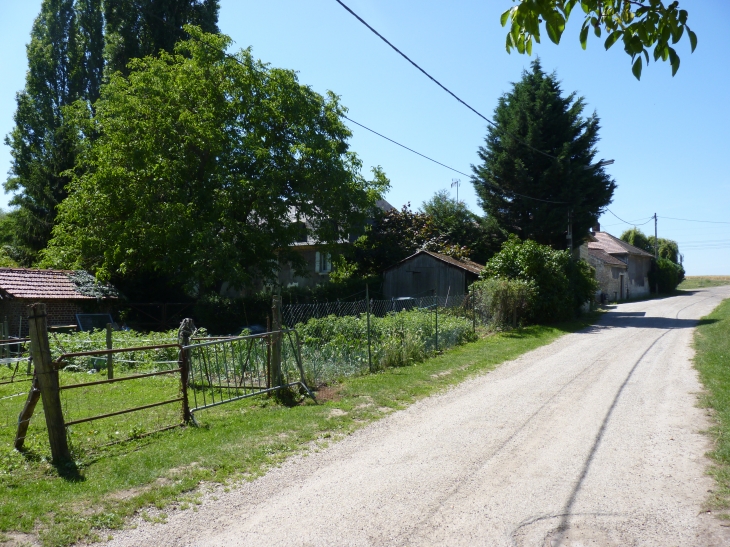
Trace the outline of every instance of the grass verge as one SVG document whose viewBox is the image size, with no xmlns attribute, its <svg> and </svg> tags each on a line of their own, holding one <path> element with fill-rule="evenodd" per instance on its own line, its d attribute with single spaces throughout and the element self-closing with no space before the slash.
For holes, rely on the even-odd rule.
<svg viewBox="0 0 730 547">
<path fill-rule="evenodd" d="M 730 276 L 687 276 L 678 287 L 678 290 L 685 290 L 702 288 L 719 286 L 730 285 Z"/>
<path fill-rule="evenodd" d="M 0 459 L 0 541 L 17 533 L 29 534 L 48 547 L 65 546 L 83 540 L 95 540 L 97 530 L 121 528 L 128 517 L 146 507 L 188 506 L 196 501 L 195 489 L 202 481 L 225 482 L 254 478 L 291 455 L 340 438 L 394 410 L 401 409 L 420 399 L 459 383 L 471 376 L 494 369 L 497 365 L 590 324 L 594 314 L 581 321 L 551 326 L 534 326 L 494 335 L 451 350 L 444 354 L 415 365 L 389 369 L 380 373 L 346 379 L 320 392 L 320 405 L 307 401 L 292 407 L 281 406 L 269 398 L 248 399 L 199 413 L 200 427 L 181 428 L 115 445 L 96 457 L 78 462 L 78 468 L 69 471 L 52 467 L 44 458 L 30 458 L 15 452 L 4 452 Z"/>
<path fill-rule="evenodd" d="M 730 300 L 725 300 L 705 319 L 710 320 L 699 325 L 695 333 L 694 343 L 696 348 L 695 365 L 700 374 L 700 378 L 707 391 L 701 401 L 704 407 L 713 409 L 716 421 L 710 432 L 715 441 L 714 450 L 709 454 L 715 463 L 710 472 L 717 481 L 717 490 L 712 493 L 710 503 L 712 509 L 722 511 L 723 518 L 730 519 L 730 497 Z"/>
</svg>

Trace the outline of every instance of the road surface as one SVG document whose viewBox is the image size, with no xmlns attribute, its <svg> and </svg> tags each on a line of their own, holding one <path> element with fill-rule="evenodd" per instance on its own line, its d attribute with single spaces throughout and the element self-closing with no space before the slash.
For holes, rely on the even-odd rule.
<svg viewBox="0 0 730 547">
<path fill-rule="evenodd" d="M 710 425 L 706 412 L 696 406 L 700 384 L 691 363 L 693 326 L 723 299 L 730 297 L 730 286 L 699 290 L 685 296 L 619 305 L 606 314 L 596 326 L 571 334 L 446 392 L 388 416 L 320 452 L 294 458 L 257 480 L 207 498 L 197 511 L 174 511 L 164 525 L 138 520 L 136 529 L 117 532 L 109 545 L 165 547 L 310 546 L 546 546 L 730 546 L 730 529 L 702 508 L 715 482 L 706 475 L 709 440 L 702 432 Z"/>
</svg>

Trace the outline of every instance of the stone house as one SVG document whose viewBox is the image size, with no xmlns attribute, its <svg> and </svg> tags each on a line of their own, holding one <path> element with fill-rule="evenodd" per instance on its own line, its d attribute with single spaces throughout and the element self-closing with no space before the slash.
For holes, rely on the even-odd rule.
<svg viewBox="0 0 730 547">
<path fill-rule="evenodd" d="M 608 299 L 618 301 L 650 294 L 649 275 L 654 256 L 649 253 L 625 242 L 605 232 L 600 231 L 598 224 L 591 233 L 588 241 L 579 247 L 580 257 L 595 268 L 601 292 L 606 295 Z"/>
<path fill-rule="evenodd" d="M 72 279 L 73 274 L 79 274 L 75 271 L 16 268 L 0 268 L 0 321 L 8 320 L 9 333 L 13 336 L 28 336 L 28 306 L 40 302 L 46 304 L 48 326 L 61 326 L 76 325 L 77 321 L 76 314 L 83 313 L 108 312 L 110 303 L 115 297 L 100 298 L 89 293 Z M 92 277 L 84 273 L 88 278 Z"/>
</svg>

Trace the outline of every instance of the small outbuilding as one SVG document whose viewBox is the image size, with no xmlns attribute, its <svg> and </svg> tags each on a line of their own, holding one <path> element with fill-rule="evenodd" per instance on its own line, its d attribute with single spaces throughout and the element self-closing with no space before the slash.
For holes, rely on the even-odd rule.
<svg viewBox="0 0 730 547">
<path fill-rule="evenodd" d="M 52 270 L 17 268 L 0 268 L 0 321 L 7 321 L 10 335 L 28 336 L 28 306 L 37 303 L 46 303 L 47 320 L 49 327 L 75 325 L 77 322 L 76 314 L 107 312 L 119 294 L 110 286 L 97 284 L 91 275 L 82 271 Z"/>
<path fill-rule="evenodd" d="M 434 293 L 440 297 L 465 295 L 470 284 L 477 280 L 484 266 L 468 260 L 460 260 L 438 253 L 421 250 L 384 271 L 383 291 L 386 298 L 414 297 L 429 296 Z"/>
</svg>

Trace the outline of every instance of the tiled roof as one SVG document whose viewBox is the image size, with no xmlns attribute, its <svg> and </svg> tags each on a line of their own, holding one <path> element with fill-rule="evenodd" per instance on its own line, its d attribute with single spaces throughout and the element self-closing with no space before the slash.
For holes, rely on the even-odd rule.
<svg viewBox="0 0 730 547">
<path fill-rule="evenodd" d="M 595 232 L 591 235 L 595 238 L 596 242 L 588 242 L 588 249 L 600 249 L 609 254 L 629 254 L 650 257 L 654 257 L 649 253 L 623 241 L 605 232 Z"/>
<path fill-rule="evenodd" d="M 627 267 L 627 264 L 605 252 L 604 250 L 591 248 L 589 243 L 588 253 L 593 257 L 605 263 L 609 264 L 613 266 L 621 266 L 625 268 Z"/>
<path fill-rule="evenodd" d="M 479 275 L 484 268 L 484 266 L 472 261 L 466 260 L 459 260 L 449 256 L 429 251 L 422 250 L 404 259 L 400 262 L 387 269 L 393 268 L 421 254 L 427 254 L 441 261 L 478 275 Z"/>
<path fill-rule="evenodd" d="M 0 292 L 4 298 L 10 297 L 26 299 L 54 300 L 58 299 L 69 300 L 91 300 L 95 298 L 81 294 L 69 276 L 72 271 L 16 268 L 0 268 Z"/>
</svg>

